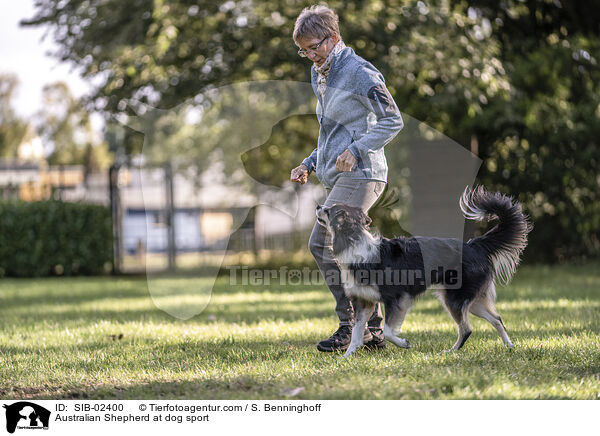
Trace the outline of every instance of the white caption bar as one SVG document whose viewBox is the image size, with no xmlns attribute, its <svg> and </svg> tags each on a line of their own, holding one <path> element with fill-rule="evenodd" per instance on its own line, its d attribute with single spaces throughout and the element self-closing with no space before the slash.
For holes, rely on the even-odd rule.
<svg viewBox="0 0 600 436">
<path fill-rule="evenodd" d="M 43 435 L 131 435 L 132 433 L 189 435 L 210 434 L 276 435 L 337 434 L 350 430 L 354 434 L 392 431 L 396 434 L 484 435 L 531 434 L 557 435 L 572 434 L 585 434 L 595 426 L 600 406 L 600 402 L 588 401 L 365 401 L 259 400 L 239 401 L 219 400 L 193 401 L 187 400 L 99 401 L 1 400 L 5 413 L 0 414 L 1 433 L 5 431 L 19 436 L 38 435 L 35 430 L 44 430 Z"/>
</svg>

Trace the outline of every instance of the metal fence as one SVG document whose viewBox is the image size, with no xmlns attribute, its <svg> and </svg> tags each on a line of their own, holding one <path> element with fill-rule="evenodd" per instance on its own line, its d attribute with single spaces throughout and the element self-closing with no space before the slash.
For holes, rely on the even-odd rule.
<svg viewBox="0 0 600 436">
<path fill-rule="evenodd" d="M 115 273 L 146 268 L 173 270 L 177 268 L 200 266 L 204 262 L 210 262 L 211 254 L 217 255 L 246 252 L 256 255 L 267 252 L 292 252 L 306 248 L 310 231 L 314 222 L 314 196 L 321 188 L 309 187 L 299 199 L 299 214 L 289 216 L 260 203 L 260 199 L 241 194 L 234 189 L 221 186 L 198 187 L 195 180 L 183 174 L 174 172 L 169 164 L 158 166 L 112 166 L 109 171 L 109 184 L 108 189 L 113 220 L 114 262 Z"/>
</svg>

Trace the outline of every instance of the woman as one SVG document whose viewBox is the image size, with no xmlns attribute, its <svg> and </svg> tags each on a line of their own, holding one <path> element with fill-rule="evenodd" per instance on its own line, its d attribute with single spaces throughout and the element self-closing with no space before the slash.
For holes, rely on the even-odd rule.
<svg viewBox="0 0 600 436">
<path fill-rule="evenodd" d="M 319 180 L 325 187 L 327 195 L 325 206 L 342 203 L 361 208 L 367 212 L 384 190 L 387 178 L 387 165 L 383 148 L 403 127 L 402 118 L 385 84 L 382 74 L 370 63 L 356 54 L 351 48 L 345 46 L 339 31 L 338 16 L 326 6 L 314 6 L 304 9 L 297 19 L 293 34 L 294 43 L 300 48 L 299 55 L 312 61 L 311 82 L 318 101 L 316 111 L 320 126 L 317 148 L 300 165 L 291 171 L 291 181 L 305 184 L 309 174 L 315 169 Z M 345 295 L 338 266 L 333 259 L 331 235 L 316 222 L 309 240 L 309 247 L 326 282 L 336 301 L 336 313 L 340 321 L 338 330 L 328 339 L 320 342 L 316 347 L 321 351 L 328 352 L 347 349 L 350 340 L 354 314 L 352 304 Z M 364 342 L 368 348 L 383 348 L 384 342 L 381 326 L 382 314 L 379 304 L 368 324 Z"/>
</svg>

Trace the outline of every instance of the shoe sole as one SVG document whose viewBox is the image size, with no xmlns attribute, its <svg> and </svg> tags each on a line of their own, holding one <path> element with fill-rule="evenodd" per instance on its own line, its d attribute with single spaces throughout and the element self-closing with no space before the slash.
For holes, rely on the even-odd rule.
<svg viewBox="0 0 600 436">
<path fill-rule="evenodd" d="M 320 346 L 320 344 L 317 344 L 316 348 L 317 346 L 318 351 L 323 352 L 330 352 L 343 351 L 347 350 L 347 349 L 349 345 L 344 346 L 336 348 L 328 348 Z"/>
<path fill-rule="evenodd" d="M 363 349 L 372 350 L 376 350 L 383 349 L 387 346 L 386 345 L 384 341 L 382 341 L 377 343 L 371 344 L 373 343 L 367 343 L 362 346 Z M 324 352 L 328 352 L 345 351 L 349 346 L 349 344 L 341 347 L 335 348 L 329 348 L 323 347 L 319 344 L 317 344 L 316 348 L 317 346 L 318 351 Z"/>
</svg>

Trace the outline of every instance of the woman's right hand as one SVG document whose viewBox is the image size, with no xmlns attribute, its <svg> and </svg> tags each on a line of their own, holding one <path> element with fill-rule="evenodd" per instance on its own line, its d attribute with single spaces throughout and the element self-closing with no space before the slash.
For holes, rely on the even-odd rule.
<svg viewBox="0 0 600 436">
<path fill-rule="evenodd" d="M 307 182 L 308 178 L 308 170 L 306 166 L 302 164 L 301 165 L 293 169 L 291 172 L 290 180 L 297 183 L 304 184 Z"/>
</svg>

